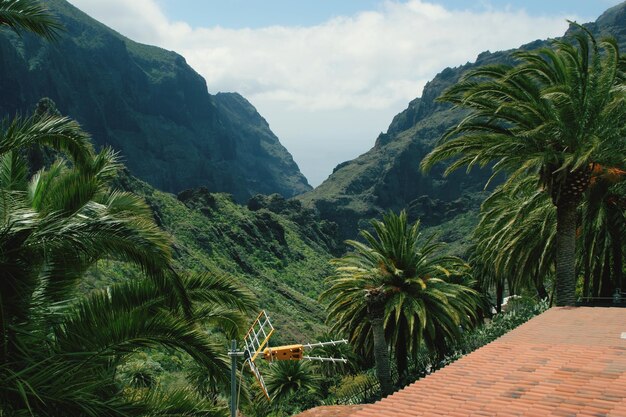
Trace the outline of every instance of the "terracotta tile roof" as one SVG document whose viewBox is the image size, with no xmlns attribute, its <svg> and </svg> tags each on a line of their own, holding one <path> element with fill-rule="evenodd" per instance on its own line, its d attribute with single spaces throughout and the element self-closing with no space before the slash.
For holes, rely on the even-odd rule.
<svg viewBox="0 0 626 417">
<path fill-rule="evenodd" d="M 590 416 L 626 417 L 626 339 L 621 338 L 622 332 L 626 332 L 626 308 L 603 308 L 577 307 L 573 308 L 553 308 L 495 341 L 377 403 L 365 406 L 360 410 L 324 415 L 330 417 L 494 416 Z M 319 414 L 301 414 L 311 417 Z"/>
</svg>

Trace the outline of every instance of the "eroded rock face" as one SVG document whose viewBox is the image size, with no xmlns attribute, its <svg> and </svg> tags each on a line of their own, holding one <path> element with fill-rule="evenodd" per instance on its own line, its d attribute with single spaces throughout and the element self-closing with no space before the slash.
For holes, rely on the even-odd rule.
<svg viewBox="0 0 626 417">
<path fill-rule="evenodd" d="M 67 29 L 58 42 L 51 44 L 28 34 L 21 38 L 7 31 L 0 32 L 0 114 L 30 113 L 41 97 L 50 97 L 57 105 L 61 113 L 77 119 L 92 136 L 96 145 L 110 145 L 121 152 L 125 163 L 133 174 L 166 191 L 175 192 L 192 187 L 204 186 L 215 192 L 229 192 L 242 203 L 256 193 L 277 193 L 290 197 L 312 189 L 290 155 L 270 129 L 268 124 L 245 98 L 235 93 L 209 95 L 205 80 L 188 65 L 184 58 L 173 52 L 133 42 L 87 16 L 63 0 L 50 0 L 45 3 L 53 10 Z"/>
</svg>

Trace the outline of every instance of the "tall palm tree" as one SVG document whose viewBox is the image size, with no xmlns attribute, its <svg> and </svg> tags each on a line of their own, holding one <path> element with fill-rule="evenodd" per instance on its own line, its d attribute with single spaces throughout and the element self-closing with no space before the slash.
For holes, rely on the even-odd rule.
<svg viewBox="0 0 626 417">
<path fill-rule="evenodd" d="M 614 38 L 598 42 L 587 29 L 579 26 L 580 31 L 573 36 L 574 44 L 564 41 L 553 41 L 553 47 L 513 54 L 520 62 L 517 66 L 503 65 L 484 66 L 468 72 L 460 82 L 445 92 L 440 99 L 470 110 L 469 115 L 458 125 L 446 133 L 442 142 L 420 163 L 425 171 L 441 160 L 458 157 L 447 169 L 448 173 L 462 166 L 486 165 L 492 162 L 495 173 L 506 172 L 510 174 L 508 184 L 514 183 L 519 176 L 531 173 L 538 174 L 540 187 L 548 192 L 556 208 L 557 226 L 556 253 L 557 305 L 571 305 L 575 302 L 576 266 L 576 223 L 577 209 L 588 186 L 593 165 L 598 163 L 609 166 L 623 167 L 626 148 L 626 95 L 619 51 Z"/>
<path fill-rule="evenodd" d="M 470 325 L 470 318 L 475 317 L 479 294 L 465 286 L 446 282 L 446 276 L 462 263 L 458 258 L 436 255 L 442 245 L 433 242 L 433 237 L 423 240 L 419 231 L 419 221 L 412 225 L 408 223 L 407 214 L 403 211 L 398 215 L 390 213 L 384 216 L 382 221 L 372 221 L 375 235 L 365 230 L 360 232 L 366 243 L 347 241 L 354 251 L 339 259 L 335 259 L 336 273 L 328 279 L 331 287 L 322 294 L 321 299 L 328 302 L 328 321 L 335 330 L 347 333 L 352 343 L 361 351 L 369 355 L 373 350 L 377 373 L 384 396 L 393 390 L 389 370 L 389 346 L 393 346 L 400 375 L 407 369 L 407 356 L 418 353 L 418 347 L 423 343 L 432 350 L 443 352 L 447 343 L 456 340 L 460 333 L 460 326 Z"/>
<path fill-rule="evenodd" d="M 18 33 L 25 31 L 31 32 L 50 40 L 55 39 L 62 27 L 54 17 L 43 4 L 43 3 L 37 0 L 0 0 L 0 27 L 8 27 Z"/>
<path fill-rule="evenodd" d="M 581 215 L 582 221 L 578 231 L 581 239 L 581 249 L 580 266 L 583 272 L 583 297 L 611 297 L 616 289 L 623 289 L 623 264 L 625 242 L 623 236 L 626 232 L 626 172 L 615 168 L 608 168 L 596 165 L 593 173 L 588 197 L 581 208 Z"/>
</svg>

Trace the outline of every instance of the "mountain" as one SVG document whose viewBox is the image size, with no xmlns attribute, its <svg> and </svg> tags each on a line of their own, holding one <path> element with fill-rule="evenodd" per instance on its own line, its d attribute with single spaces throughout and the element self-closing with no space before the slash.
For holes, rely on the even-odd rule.
<svg viewBox="0 0 626 417">
<path fill-rule="evenodd" d="M 425 86 L 422 96 L 410 102 L 406 110 L 395 116 L 386 133 L 381 133 L 369 151 L 353 160 L 339 164 L 327 180 L 315 189 L 297 198 L 307 205 L 318 210 L 322 218 L 337 222 L 342 238 L 353 238 L 358 228 L 366 227 L 368 219 L 379 217 L 385 211 L 407 208 L 413 219 L 421 217 L 423 225 L 430 226 L 439 224 L 465 212 L 478 209 L 482 200 L 481 191 L 491 174 L 489 170 L 474 170 L 468 176 L 462 169 L 445 178 L 442 174 L 443 166 L 435 167 L 427 176 L 421 173 L 419 167 L 420 160 L 432 149 L 436 142 L 448 128 L 461 120 L 464 114 L 435 100 L 442 92 L 457 81 L 463 72 L 474 65 L 480 65 L 505 57 L 505 53 L 492 54 L 484 52 L 474 64 L 468 64 L 458 68 L 444 70 Z"/>
<path fill-rule="evenodd" d="M 206 186 L 210 191 L 232 193 L 237 201 L 244 202 L 257 193 L 279 193 L 288 198 L 311 189 L 295 162 L 270 129 L 268 124 L 248 101 L 236 93 L 209 94 L 205 80 L 190 67 L 180 55 L 162 49 L 133 42 L 91 18 L 64 0 L 48 0 L 46 4 L 66 27 L 66 31 L 55 44 L 27 35 L 20 37 L 6 30 L 0 31 L 0 115 L 29 114 L 41 97 L 49 97 L 56 103 L 60 111 L 79 121 L 92 135 L 97 145 L 110 145 L 121 152 L 128 167 L 133 174 L 162 190 L 174 192 L 193 187 Z"/>
<path fill-rule="evenodd" d="M 379 217 L 384 211 L 407 209 L 412 219 L 421 219 L 423 225 L 434 228 L 443 240 L 460 244 L 459 248 L 465 248 L 473 227 L 478 218 L 476 214 L 485 195 L 484 187 L 491 175 L 491 169 L 474 169 L 469 173 L 461 169 L 447 177 L 443 177 L 443 163 L 425 175 L 420 172 L 419 162 L 431 150 L 447 129 L 457 124 L 464 116 L 464 112 L 436 100 L 444 90 L 456 83 L 466 70 L 487 64 L 500 63 L 512 63 L 511 53 L 515 50 L 494 53 L 482 52 L 475 61 L 455 68 L 446 68 L 424 87 L 422 96 L 411 101 L 406 109 L 394 117 L 387 131 L 380 134 L 369 151 L 353 160 L 339 164 L 327 180 L 315 189 L 296 198 L 319 211 L 321 217 L 336 222 L 339 227 L 340 236 L 345 239 L 354 237 L 358 228 L 366 227 L 369 219 Z M 626 49 L 626 2 L 606 11 L 597 21 L 586 26 L 598 35 L 611 35 L 616 37 L 622 49 Z M 519 48 L 529 50 L 548 45 L 548 41 L 537 40 Z M 492 188 L 502 180 L 497 178 L 491 183 Z"/>
</svg>

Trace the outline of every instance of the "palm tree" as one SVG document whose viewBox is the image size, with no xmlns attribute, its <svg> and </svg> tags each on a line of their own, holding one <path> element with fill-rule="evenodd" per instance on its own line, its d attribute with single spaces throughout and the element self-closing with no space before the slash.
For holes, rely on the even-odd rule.
<svg viewBox="0 0 626 417">
<path fill-rule="evenodd" d="M 556 230 L 556 221 L 553 207 L 545 193 L 536 189 L 537 178 L 529 176 L 519 179 L 515 185 L 510 187 L 500 187 L 482 204 L 480 221 L 474 232 L 473 239 L 475 243 L 472 252 L 471 262 L 475 268 L 478 266 L 480 281 L 484 289 L 495 288 L 497 309 L 499 313 L 505 285 L 513 292 L 517 292 L 523 288 L 535 288 L 540 299 L 546 299 L 548 295 L 544 286 L 544 277 L 550 274 L 554 261 L 554 245 Z"/>
<path fill-rule="evenodd" d="M 361 351 L 369 355 L 373 349 L 377 374 L 384 396 L 392 391 L 389 361 L 389 344 L 393 347 L 400 376 L 407 368 L 407 357 L 411 354 L 417 354 L 419 345 L 423 342 L 429 349 L 442 353 L 448 343 L 457 339 L 460 333 L 460 326 L 470 325 L 470 318 L 475 317 L 479 294 L 465 286 L 446 282 L 446 276 L 463 263 L 456 257 L 435 255 L 442 245 L 433 242 L 433 236 L 422 241 L 418 222 L 409 226 L 406 211 L 399 214 L 390 213 L 384 216 L 382 221 L 372 221 L 375 235 L 367 231 L 360 231 L 366 242 L 346 241 L 355 251 L 333 261 L 337 272 L 329 278 L 331 287 L 322 294 L 321 299 L 328 302 L 328 320 L 334 330 L 347 333 L 352 343 Z"/>
<path fill-rule="evenodd" d="M 616 289 L 623 289 L 623 262 L 625 242 L 623 236 L 626 232 L 626 172 L 615 168 L 608 168 L 596 165 L 592 174 L 591 183 L 588 197 L 581 208 L 582 223 L 578 231 L 581 238 L 581 248 L 580 267 L 583 272 L 583 297 L 611 297 Z"/>
<path fill-rule="evenodd" d="M 145 202 L 132 194 L 109 189 L 107 185 L 120 167 L 115 153 L 106 149 L 95 155 L 90 146 L 63 145 L 68 137 L 87 138 L 84 133 L 74 131 L 78 125 L 56 118 L 19 120 L 11 124 L 0 141 L 0 196 L 0 299 L 0 400 L 6 413 L 19 416 L 27 411 L 44 416 L 98 415 L 164 415 L 174 410 L 182 415 L 219 415 L 219 408 L 198 398 L 194 392 L 157 392 L 124 394 L 114 378 L 117 367 L 136 350 L 151 347 L 167 347 L 185 352 L 210 375 L 214 384 L 226 384 L 227 364 L 221 348 L 210 340 L 203 326 L 217 323 L 232 336 L 243 325 L 241 312 L 249 311 L 253 296 L 228 278 L 204 274 L 180 275 L 173 269 L 169 237 L 154 225 L 151 212 Z M 145 277 L 94 291 L 85 296 L 78 292 L 78 285 L 89 268 L 102 258 L 115 259 L 136 264 L 144 271 Z M 31 143 L 51 143 L 59 149 L 69 149 L 76 158 L 71 166 L 62 159 L 37 172 L 29 182 L 26 177 L 28 170 L 19 147 Z M 60 123 L 74 134 L 61 134 L 48 126 Z"/>
<path fill-rule="evenodd" d="M 420 163 L 425 171 L 441 160 L 458 157 L 447 169 L 446 174 L 466 164 L 470 168 L 476 165 L 485 166 L 495 161 L 494 171 L 511 173 L 507 184 L 513 184 L 519 176 L 531 173 L 539 176 L 539 186 L 548 192 L 556 208 L 557 226 L 556 253 L 557 305 L 571 305 L 575 302 L 576 232 L 577 209 L 590 180 L 591 168 L 595 163 L 623 168 L 626 148 L 626 93 L 623 88 L 624 77 L 617 43 L 612 39 L 606 39 L 598 43 L 592 34 L 582 26 L 578 26 L 580 30 L 574 37 L 575 45 L 562 41 L 553 41 L 554 49 L 544 48 L 529 52 L 524 51 L 513 54 L 520 62 L 518 66 L 492 65 L 478 68 L 467 73 L 462 81 L 445 92 L 440 99 L 470 110 L 469 115 L 457 126 L 448 131 L 439 145 Z"/>
<path fill-rule="evenodd" d="M 548 196 L 536 188 L 537 178 L 532 176 L 520 178 L 514 186 L 498 188 L 482 205 L 480 221 L 474 233 L 473 255 L 471 260 L 474 265 L 482 265 L 481 283 L 486 287 L 496 287 L 499 300 L 504 286 L 502 278 L 506 277 L 509 288 L 516 292 L 525 287 L 536 289 L 539 298 L 546 298 L 548 294 L 544 286 L 543 278 L 552 274 L 555 258 L 556 214 Z M 578 266 L 583 273 L 584 279 L 582 295 L 586 297 L 611 297 L 615 288 L 621 288 L 623 249 L 622 237 L 626 227 L 624 190 L 620 190 L 626 178 L 626 172 L 613 168 L 606 168 L 596 165 L 593 170 L 589 188 L 579 210 L 580 223 L 577 229 L 578 242 Z"/>
<path fill-rule="evenodd" d="M 55 39 L 59 31 L 63 29 L 54 17 L 40 1 L 36 0 L 0 0 L 0 27 L 8 27 L 18 33 L 25 31 L 31 32 L 50 40 Z"/>
<path fill-rule="evenodd" d="M 280 404 L 289 399 L 296 393 L 318 393 L 320 382 L 320 378 L 315 375 L 310 362 L 296 361 L 277 361 L 269 366 L 269 372 L 265 378 L 266 386 L 272 400 Z"/>
<path fill-rule="evenodd" d="M 105 185 L 120 165 L 108 149 L 95 156 L 88 136 L 75 122 L 63 117 L 41 114 L 30 118 L 6 119 L 0 123 L 0 314 L 0 413 L 15 416 L 47 416 L 194 415 L 213 416 L 224 415 L 224 411 L 187 390 L 128 394 L 115 384 L 115 369 L 129 354 L 143 347 L 164 346 L 184 351 L 214 375 L 225 375 L 226 362 L 197 323 L 194 316 L 207 317 L 234 304 L 245 304 L 252 296 L 237 289 L 224 298 L 227 285 L 200 277 L 181 277 L 172 269 L 169 238 L 152 223 L 147 206 L 133 195 L 109 190 Z M 144 270 L 146 278 L 95 291 L 85 297 L 76 293 L 76 286 L 86 269 L 104 256 L 133 262 Z M 51 39 L 60 27 L 38 2 L 27 0 L 0 0 L 0 26 L 7 26 L 16 31 L 27 30 Z M 39 172 L 29 181 L 27 163 L 22 159 L 26 149 L 34 145 L 47 145 L 70 156 L 72 167 L 60 161 Z M 214 302 L 213 310 L 205 305 L 210 300 Z"/>
</svg>

